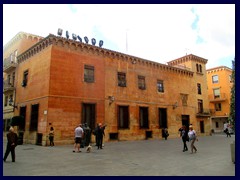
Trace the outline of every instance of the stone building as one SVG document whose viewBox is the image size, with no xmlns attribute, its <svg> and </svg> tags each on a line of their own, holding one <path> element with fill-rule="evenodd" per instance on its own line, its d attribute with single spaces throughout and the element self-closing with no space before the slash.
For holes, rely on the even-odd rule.
<svg viewBox="0 0 240 180">
<path fill-rule="evenodd" d="M 210 121 L 212 128 L 215 132 L 222 132 L 223 128 L 224 122 L 228 122 L 229 112 L 230 114 L 230 108 L 232 81 L 232 69 L 229 68 L 225 66 L 220 66 L 218 67 L 212 68 L 207 70 L 207 80 L 208 86 L 209 102 L 209 106 L 211 110 L 211 121 Z"/>
<path fill-rule="evenodd" d="M 105 134 L 105 141 L 118 140 L 136 140 L 152 138 L 157 139 L 161 138 L 161 134 L 162 128 L 168 128 L 171 139 L 178 136 L 178 130 L 183 124 L 187 125 L 192 124 L 200 135 L 208 135 L 210 130 L 209 116 L 210 118 L 208 96 L 207 92 L 206 69 L 207 60 L 203 58 L 190 54 L 172 61 L 166 65 L 88 44 L 50 34 L 50 35 L 40 41 L 22 53 L 17 56 L 18 62 L 16 78 L 16 95 L 14 101 L 18 107 L 14 112 L 15 115 L 21 115 L 25 117 L 24 142 L 27 143 L 47 145 L 48 141 L 47 135 L 51 126 L 55 128 L 55 144 L 66 144 L 73 143 L 75 126 L 81 123 L 88 123 L 91 129 L 95 128 L 96 124 L 100 122 L 106 125 Z"/>
</svg>

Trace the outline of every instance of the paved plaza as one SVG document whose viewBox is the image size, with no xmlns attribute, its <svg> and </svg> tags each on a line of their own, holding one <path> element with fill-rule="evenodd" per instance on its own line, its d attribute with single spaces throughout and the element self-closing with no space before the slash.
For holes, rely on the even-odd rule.
<svg viewBox="0 0 240 180">
<path fill-rule="evenodd" d="M 16 147 L 16 163 L 11 162 L 11 155 L 9 154 L 7 161 L 3 163 L 3 176 L 235 176 L 235 164 L 232 162 L 231 157 L 230 144 L 236 139 L 233 134 L 231 138 L 227 138 L 224 134 L 213 134 L 215 135 L 204 137 L 199 137 L 199 141 L 195 143 L 198 150 L 197 153 L 190 154 L 190 151 L 182 152 L 183 146 L 180 138 L 169 139 L 165 141 L 161 139 L 157 140 L 124 141 L 114 142 L 106 142 L 103 149 L 98 150 L 94 145 L 91 153 L 87 153 L 83 148 L 81 153 L 72 153 L 73 145 L 65 145 L 49 147 L 25 144 Z M 3 153 L 5 152 L 6 142 L 4 142 Z M 188 143 L 188 147 L 190 150 L 190 143 Z"/>
</svg>

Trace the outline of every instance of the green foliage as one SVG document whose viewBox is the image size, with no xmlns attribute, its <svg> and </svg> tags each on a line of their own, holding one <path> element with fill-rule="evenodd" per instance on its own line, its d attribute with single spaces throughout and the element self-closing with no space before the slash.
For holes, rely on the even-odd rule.
<svg viewBox="0 0 240 180">
<path fill-rule="evenodd" d="M 235 57 L 234 60 L 232 62 L 232 82 L 233 84 L 231 90 L 231 95 L 230 110 L 230 114 L 228 119 L 232 125 L 233 130 L 235 131 Z"/>
</svg>

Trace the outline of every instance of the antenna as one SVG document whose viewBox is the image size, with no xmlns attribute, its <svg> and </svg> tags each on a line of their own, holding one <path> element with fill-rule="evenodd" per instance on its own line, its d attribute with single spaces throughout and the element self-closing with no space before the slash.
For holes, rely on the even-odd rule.
<svg viewBox="0 0 240 180">
<path fill-rule="evenodd" d="M 187 48 L 185 48 L 186 55 L 188 55 L 189 49 Z"/>
</svg>

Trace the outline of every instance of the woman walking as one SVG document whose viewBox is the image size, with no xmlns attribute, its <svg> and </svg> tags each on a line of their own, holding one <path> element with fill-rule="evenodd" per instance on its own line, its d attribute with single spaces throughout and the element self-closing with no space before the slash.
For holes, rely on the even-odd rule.
<svg viewBox="0 0 240 180">
<path fill-rule="evenodd" d="M 180 129 L 182 130 L 180 131 L 183 143 L 183 152 L 188 151 L 188 147 L 187 146 L 186 141 L 189 141 L 187 129 L 185 125 L 182 125 L 184 126 Z"/>
<path fill-rule="evenodd" d="M 194 149 L 196 154 L 197 150 L 197 149 L 194 144 L 196 140 L 197 141 L 198 141 L 196 132 L 197 131 L 193 130 L 193 126 L 191 124 L 189 127 L 189 132 L 188 133 L 189 139 L 191 143 L 191 152 L 192 154 Z"/>
<path fill-rule="evenodd" d="M 54 146 L 54 128 L 52 127 L 51 126 L 49 134 L 50 146 Z"/>
</svg>

